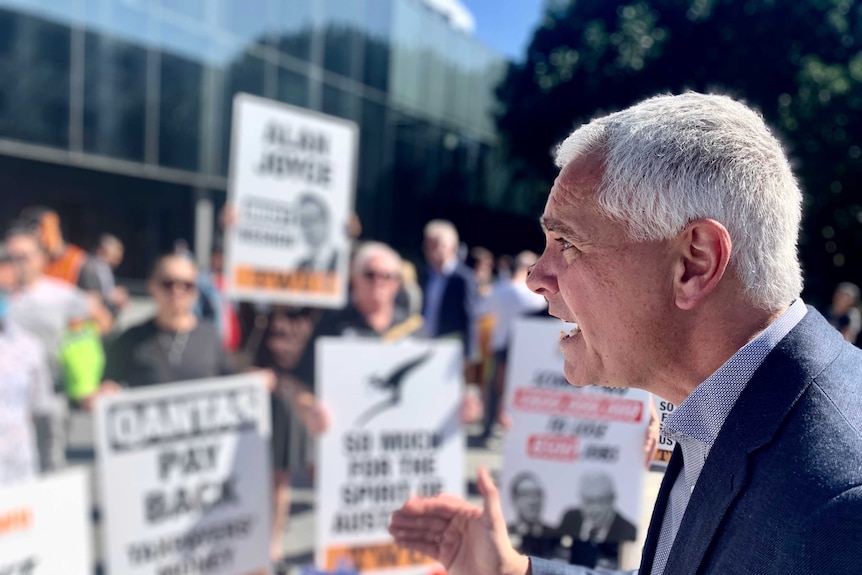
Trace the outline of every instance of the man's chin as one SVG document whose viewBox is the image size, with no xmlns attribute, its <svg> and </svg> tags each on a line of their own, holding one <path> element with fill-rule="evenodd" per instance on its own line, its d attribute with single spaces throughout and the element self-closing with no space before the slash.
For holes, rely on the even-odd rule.
<svg viewBox="0 0 862 575">
<path fill-rule="evenodd" d="M 590 378 L 584 371 L 568 367 L 568 365 L 564 365 L 564 375 L 567 382 L 572 386 L 580 388 L 594 385 L 595 380 Z"/>
</svg>

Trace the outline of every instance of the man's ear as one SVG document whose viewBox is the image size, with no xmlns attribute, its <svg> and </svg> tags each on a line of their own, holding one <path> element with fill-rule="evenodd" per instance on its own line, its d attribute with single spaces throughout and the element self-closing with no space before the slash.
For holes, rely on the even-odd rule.
<svg viewBox="0 0 862 575">
<path fill-rule="evenodd" d="M 693 309 L 705 298 L 715 290 L 724 275 L 731 255 L 732 243 L 727 229 L 717 221 L 704 218 L 690 222 L 678 238 L 679 255 L 678 268 L 674 278 L 675 305 L 679 308 L 685 310 Z"/>
</svg>

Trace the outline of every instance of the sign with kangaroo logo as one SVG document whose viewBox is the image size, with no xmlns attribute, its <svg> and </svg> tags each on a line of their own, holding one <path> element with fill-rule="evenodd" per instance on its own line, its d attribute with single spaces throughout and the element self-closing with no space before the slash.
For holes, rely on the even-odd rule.
<svg viewBox="0 0 862 575">
<path fill-rule="evenodd" d="M 322 338 L 317 344 L 317 390 L 320 400 L 330 410 L 332 425 L 319 442 L 317 493 L 318 505 L 316 563 L 319 568 L 331 571 L 339 568 L 354 569 L 361 573 L 429 574 L 439 571 L 440 566 L 426 557 L 395 547 L 387 531 L 391 515 L 412 495 L 432 496 L 443 492 L 464 495 L 464 438 L 460 422 L 460 409 L 463 391 L 463 362 L 460 342 L 415 340 L 389 343 L 376 340 Z"/>
</svg>

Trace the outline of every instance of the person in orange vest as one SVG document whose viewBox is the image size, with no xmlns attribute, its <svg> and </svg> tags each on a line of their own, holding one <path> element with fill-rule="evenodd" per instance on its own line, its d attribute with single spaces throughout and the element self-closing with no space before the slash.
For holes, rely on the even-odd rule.
<svg viewBox="0 0 862 575">
<path fill-rule="evenodd" d="M 44 250 L 48 257 L 48 261 L 43 271 L 43 275 L 64 281 L 69 284 L 84 289 L 85 286 L 80 285 L 81 271 L 90 256 L 82 248 L 66 242 L 63 236 L 60 218 L 56 211 L 43 207 L 31 207 L 23 210 L 21 214 L 21 220 L 34 229 Z M 114 316 L 103 304 L 96 304 L 93 313 L 92 318 L 102 336 L 110 333 L 113 328 Z"/>
</svg>

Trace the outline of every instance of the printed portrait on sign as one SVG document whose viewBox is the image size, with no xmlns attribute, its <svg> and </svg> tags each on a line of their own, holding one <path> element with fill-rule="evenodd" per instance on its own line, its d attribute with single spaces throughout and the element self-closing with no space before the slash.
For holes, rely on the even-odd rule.
<svg viewBox="0 0 862 575">
<path fill-rule="evenodd" d="M 297 206 L 299 230 L 306 250 L 297 267 L 298 270 L 320 272 L 332 272 L 336 270 L 338 253 L 333 244 L 333 237 L 332 220 L 329 208 L 323 198 L 316 194 L 307 193 L 298 198 Z"/>
<path fill-rule="evenodd" d="M 616 487 L 610 474 L 602 471 L 591 471 L 581 475 L 578 492 L 580 507 L 566 511 L 559 528 L 560 533 L 581 541 L 589 541 L 597 543 L 631 541 L 636 539 L 636 528 L 634 524 L 621 515 L 615 507 Z"/>
</svg>

